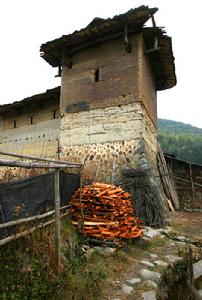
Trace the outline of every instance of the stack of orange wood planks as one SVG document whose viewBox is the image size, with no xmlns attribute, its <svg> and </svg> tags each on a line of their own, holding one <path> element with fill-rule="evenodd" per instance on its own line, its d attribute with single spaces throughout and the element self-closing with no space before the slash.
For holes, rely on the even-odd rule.
<svg viewBox="0 0 202 300">
<path fill-rule="evenodd" d="M 140 221 L 134 215 L 134 210 L 132 204 L 132 199 L 130 194 L 122 190 L 122 188 L 114 185 L 99 183 L 95 183 L 90 185 L 85 186 L 80 190 L 76 191 L 70 203 L 72 208 L 71 209 L 73 225 L 77 227 L 82 235 L 103 239 L 110 238 L 137 238 L 142 234 L 142 230 L 140 228 Z"/>
</svg>

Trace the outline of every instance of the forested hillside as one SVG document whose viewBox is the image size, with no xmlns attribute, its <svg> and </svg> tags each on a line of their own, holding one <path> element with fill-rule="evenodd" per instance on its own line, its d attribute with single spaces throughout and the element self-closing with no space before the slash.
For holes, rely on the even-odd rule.
<svg viewBox="0 0 202 300">
<path fill-rule="evenodd" d="M 158 138 L 162 148 L 164 152 L 170 154 L 174 154 L 178 158 L 186 160 L 200 164 L 202 164 L 202 128 L 193 127 L 193 126 L 179 122 L 163 119 L 158 119 Z"/>
</svg>

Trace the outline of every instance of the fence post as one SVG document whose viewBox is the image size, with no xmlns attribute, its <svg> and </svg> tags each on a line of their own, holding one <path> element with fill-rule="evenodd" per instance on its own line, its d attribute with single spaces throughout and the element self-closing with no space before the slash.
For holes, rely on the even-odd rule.
<svg viewBox="0 0 202 300">
<path fill-rule="evenodd" d="M 55 169 L 55 241 L 56 259 L 58 273 L 60 273 L 61 263 L 61 244 L 60 225 L 60 169 L 59 168 Z"/>
</svg>

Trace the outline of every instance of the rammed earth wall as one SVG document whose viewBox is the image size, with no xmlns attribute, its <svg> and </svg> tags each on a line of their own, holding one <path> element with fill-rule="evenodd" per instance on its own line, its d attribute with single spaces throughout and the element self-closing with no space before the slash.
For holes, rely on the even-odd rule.
<svg viewBox="0 0 202 300">
<path fill-rule="evenodd" d="M 154 81 L 150 65 L 144 50 L 144 44 L 141 33 L 130 37 L 131 53 L 126 51 L 123 39 L 113 41 L 78 52 L 71 57 L 72 67 L 68 68 L 65 63 L 63 67 L 60 108 L 62 117 L 60 125 L 60 143 L 63 159 L 73 160 L 81 162 L 85 162 L 85 167 L 84 174 L 87 179 L 94 179 L 109 182 L 113 181 L 121 176 L 121 168 L 126 167 L 134 168 L 138 167 L 143 144 L 153 168 L 156 169 L 156 94 Z"/>
<path fill-rule="evenodd" d="M 44 157 L 55 157 L 58 145 L 59 129 L 59 124 L 60 120 L 56 119 L 54 120 L 50 120 L 42 121 L 36 124 L 30 125 L 25 125 L 18 128 L 0 131 L 0 143 L 1 141 L 0 147 L 6 151 L 11 152 L 23 153 L 27 154 L 31 154 Z"/>
</svg>

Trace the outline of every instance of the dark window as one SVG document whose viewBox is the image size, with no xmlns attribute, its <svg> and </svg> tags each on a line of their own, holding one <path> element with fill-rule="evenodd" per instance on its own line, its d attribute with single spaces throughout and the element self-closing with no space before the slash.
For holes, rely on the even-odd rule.
<svg viewBox="0 0 202 300">
<path fill-rule="evenodd" d="M 94 78 L 95 82 L 99 82 L 100 78 L 100 70 L 98 69 L 96 69 L 94 74 Z"/>
<path fill-rule="evenodd" d="M 3 116 L 0 116 L 0 129 L 4 128 L 3 127 Z"/>
<path fill-rule="evenodd" d="M 17 123 L 15 119 L 13 122 L 13 128 L 17 128 Z"/>
<path fill-rule="evenodd" d="M 57 119 L 59 116 L 59 110 L 58 109 L 54 109 L 53 112 L 53 119 Z"/>
<path fill-rule="evenodd" d="M 33 116 L 30 116 L 30 123 L 31 125 L 34 124 L 34 120 Z"/>
</svg>

